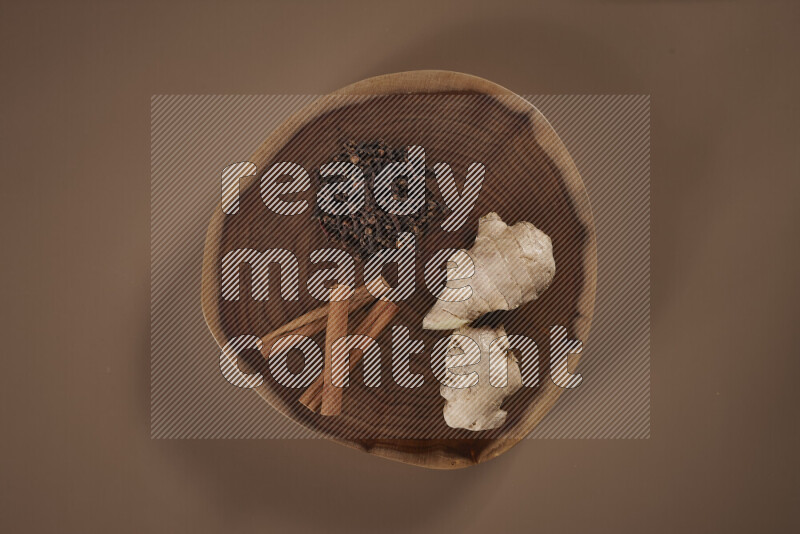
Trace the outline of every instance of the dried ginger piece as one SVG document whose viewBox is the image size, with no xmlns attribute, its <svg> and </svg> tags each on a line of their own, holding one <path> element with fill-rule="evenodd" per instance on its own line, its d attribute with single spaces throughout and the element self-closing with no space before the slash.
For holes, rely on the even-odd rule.
<svg viewBox="0 0 800 534">
<path fill-rule="evenodd" d="M 422 328 L 434 330 L 450 330 L 464 326 L 487 313 L 498 310 L 512 310 L 536 298 L 549 287 L 556 271 L 551 239 L 529 222 L 520 222 L 510 227 L 504 223 L 497 213 L 492 212 L 480 218 L 477 235 L 472 248 L 466 251 L 474 263 L 475 275 L 468 280 L 472 290 L 471 297 L 463 301 L 453 302 L 438 300 L 424 318 Z M 452 281 L 451 270 L 448 268 L 448 282 Z"/>
<path fill-rule="evenodd" d="M 509 350 L 509 341 L 501 325 L 498 329 L 463 327 L 452 333 L 448 354 L 447 367 L 455 367 L 456 374 L 466 378 L 469 373 L 478 373 L 478 382 L 468 387 L 450 387 L 444 384 L 440 385 L 440 394 L 446 401 L 443 411 L 445 422 L 450 428 L 462 428 L 473 431 L 488 430 L 498 428 L 505 423 L 507 412 L 501 409 L 502 402 L 522 388 L 522 378 L 518 363 Z M 480 360 L 476 363 L 468 364 L 479 356 Z M 473 352 L 479 350 L 479 355 Z"/>
</svg>

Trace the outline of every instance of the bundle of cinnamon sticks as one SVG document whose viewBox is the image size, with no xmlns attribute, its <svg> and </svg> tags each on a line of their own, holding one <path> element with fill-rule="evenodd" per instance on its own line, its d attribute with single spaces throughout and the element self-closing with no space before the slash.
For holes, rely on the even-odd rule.
<svg viewBox="0 0 800 534">
<path fill-rule="evenodd" d="M 325 363 L 323 372 L 307 389 L 299 399 L 304 406 L 323 415 L 336 415 L 341 414 L 343 388 L 336 385 L 341 385 L 342 381 L 341 377 L 360 361 L 363 351 L 356 351 L 350 355 L 349 366 L 345 365 L 334 368 L 334 363 L 343 359 L 334 357 L 333 346 L 336 341 L 348 335 L 348 316 L 371 302 L 370 310 L 352 334 L 363 335 L 376 339 L 389 324 L 400 308 L 392 302 L 375 299 L 376 288 L 385 283 L 381 278 L 353 291 L 349 298 L 343 298 L 351 289 L 345 286 L 338 286 L 331 289 L 331 297 L 329 303 L 297 318 L 263 337 L 263 354 L 269 359 L 272 347 L 279 338 L 291 335 L 311 336 L 325 330 Z"/>
</svg>

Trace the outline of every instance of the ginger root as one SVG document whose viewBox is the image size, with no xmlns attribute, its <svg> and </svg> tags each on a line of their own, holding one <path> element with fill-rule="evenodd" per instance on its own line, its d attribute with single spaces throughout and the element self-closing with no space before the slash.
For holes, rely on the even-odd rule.
<svg viewBox="0 0 800 534">
<path fill-rule="evenodd" d="M 518 362 L 509 351 L 509 341 L 502 326 L 497 329 L 486 327 L 481 328 L 463 327 L 453 333 L 447 353 L 450 366 L 457 367 L 460 376 L 475 372 L 478 376 L 478 382 L 470 387 L 459 388 L 440 385 L 440 394 L 446 401 L 443 411 L 445 422 L 450 428 L 462 428 L 474 431 L 495 429 L 503 425 L 506 419 L 507 412 L 501 409 L 502 402 L 522 387 L 522 378 Z M 458 359 L 464 357 L 468 361 L 475 356 L 475 343 L 480 352 L 480 361 L 470 365 L 458 366 Z M 502 380 L 493 374 L 503 375 L 497 372 L 498 368 L 507 370 L 506 380 Z M 505 385 L 501 387 L 493 386 L 492 382 Z"/>
<path fill-rule="evenodd" d="M 551 240 L 546 234 L 528 222 L 520 222 L 510 227 L 503 222 L 497 213 L 492 212 L 480 218 L 477 235 L 472 248 L 466 251 L 474 263 L 475 273 L 468 281 L 472 289 L 472 295 L 466 300 L 454 302 L 438 300 L 424 318 L 422 328 L 434 330 L 458 329 L 487 313 L 498 310 L 511 310 L 538 297 L 551 284 L 555 271 L 555 265 Z M 454 281 L 453 269 L 448 268 L 447 282 Z"/>
</svg>

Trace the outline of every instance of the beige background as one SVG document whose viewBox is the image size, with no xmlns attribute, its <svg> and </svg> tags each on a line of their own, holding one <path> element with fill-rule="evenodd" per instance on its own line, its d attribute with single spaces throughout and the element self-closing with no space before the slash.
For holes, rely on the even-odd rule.
<svg viewBox="0 0 800 534">
<path fill-rule="evenodd" d="M 3 180 L 4 371 L 0 376 L 3 421 L 0 532 L 106 532 L 375 531 L 708 532 L 790 531 L 797 528 L 798 372 L 797 300 L 798 156 L 798 4 L 793 2 L 619 2 L 444 2 L 365 3 L 166 2 L 2 2 L 0 13 L 3 109 L 0 158 Z M 652 95 L 652 431 L 650 440 L 530 440 L 488 464 L 457 472 L 432 472 L 393 463 L 320 441 L 150 441 L 148 420 L 149 222 L 149 101 L 153 93 L 323 93 L 370 75 L 419 68 L 445 68 L 481 75 L 521 93 L 648 93 Z"/>
</svg>

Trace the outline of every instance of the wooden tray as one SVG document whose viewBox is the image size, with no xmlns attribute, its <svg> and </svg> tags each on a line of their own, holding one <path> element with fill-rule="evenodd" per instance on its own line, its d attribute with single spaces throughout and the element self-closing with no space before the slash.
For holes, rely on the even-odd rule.
<svg viewBox="0 0 800 534">
<path fill-rule="evenodd" d="M 368 141 L 381 136 L 393 147 L 411 143 L 425 146 L 429 165 L 436 161 L 450 162 L 458 180 L 472 161 L 484 162 L 487 172 L 483 190 L 468 222 L 459 231 L 424 242 L 421 252 L 447 247 L 469 248 L 475 236 L 477 217 L 496 210 L 508 224 L 527 219 L 552 237 L 557 269 L 553 284 L 540 299 L 491 320 L 503 322 L 508 333 L 526 334 L 536 340 L 540 348 L 540 386 L 523 389 L 503 405 L 510 412 L 503 433 L 454 431 L 441 439 L 352 438 L 336 433 L 336 428 L 348 428 L 361 436 L 391 434 L 391 429 L 414 418 L 444 425 L 437 382 L 428 375 L 424 387 L 389 396 L 363 386 L 358 369 L 354 369 L 341 417 L 326 418 L 310 412 L 296 401 L 302 391 L 289 391 L 268 380 L 255 391 L 282 414 L 338 442 L 386 458 L 431 468 L 461 468 L 482 462 L 506 452 L 539 423 L 563 392 L 549 380 L 547 333 L 554 324 L 567 327 L 571 337 L 586 341 L 591 323 L 596 285 L 596 245 L 594 225 L 588 198 L 575 165 L 550 124 L 530 103 L 503 87 L 475 76 L 443 71 L 415 71 L 375 77 L 350 85 L 294 114 L 271 134 L 250 159 L 262 172 L 275 161 L 295 161 L 311 173 L 340 150 L 342 140 Z M 290 219 L 270 213 L 260 200 L 257 179 L 242 183 L 240 214 L 226 217 L 218 206 L 209 223 L 202 273 L 202 308 L 209 327 L 220 347 L 237 334 L 262 335 L 319 305 L 302 289 L 308 274 L 308 252 L 329 245 L 308 214 Z M 220 294 L 219 266 L 221 254 L 242 247 L 262 249 L 280 247 L 292 250 L 300 261 L 301 300 L 223 301 Z M 417 292 L 403 304 L 395 322 L 410 327 L 412 338 L 424 340 L 428 351 L 444 333 L 421 330 L 422 317 L 434 301 L 417 272 Z M 422 98 L 402 101 L 402 105 L 386 105 L 393 97 L 416 95 L 474 95 L 468 98 Z M 388 330 L 378 340 L 388 354 Z M 384 383 L 389 381 L 389 362 L 384 362 Z M 249 294 L 249 286 L 243 285 L 243 294 Z M 354 101 L 346 96 L 362 95 Z"/>
</svg>

